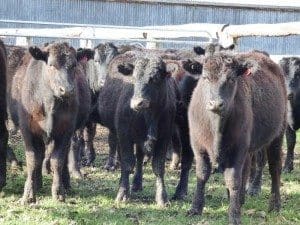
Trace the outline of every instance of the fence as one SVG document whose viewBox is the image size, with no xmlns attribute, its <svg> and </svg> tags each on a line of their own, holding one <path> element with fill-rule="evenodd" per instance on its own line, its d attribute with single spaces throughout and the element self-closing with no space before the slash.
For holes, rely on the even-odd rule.
<svg viewBox="0 0 300 225">
<path fill-rule="evenodd" d="M 160 43 L 181 43 L 193 45 L 200 44 L 205 44 L 213 42 L 217 40 L 216 33 L 212 32 L 224 25 L 198 24 L 192 24 L 173 26 L 151 26 L 145 27 L 123 26 L 115 26 L 83 24 L 58 23 L 23 21 L 7 20 L 0 20 L 0 22 L 19 24 L 35 24 L 40 25 L 64 27 L 68 26 L 68 28 L 6 28 L 0 29 L 0 36 L 9 37 L 16 37 L 16 45 L 32 45 L 32 37 L 40 37 L 58 39 L 80 39 L 80 47 L 92 47 L 92 40 L 128 41 L 135 42 L 145 42 L 149 48 L 158 48 Z M 190 38 L 192 37 L 199 37 L 207 40 L 205 41 L 197 41 L 177 40 L 181 38 Z"/>
<path fill-rule="evenodd" d="M 93 40 L 125 41 L 146 43 L 146 48 L 159 48 L 159 43 L 182 43 L 192 45 L 204 45 L 213 42 L 218 42 L 226 47 L 233 43 L 236 44 L 238 39 L 242 37 L 253 36 L 287 36 L 300 34 L 300 22 L 283 23 L 273 24 L 252 24 L 240 25 L 218 24 L 201 23 L 161 26 L 146 26 L 142 27 L 126 26 L 115 26 L 88 24 L 57 23 L 9 20 L 0 20 L 3 23 L 26 24 L 34 24 L 46 26 L 56 26 L 61 28 L 4 28 L 0 29 L 0 36 L 16 38 L 16 45 L 23 45 L 27 46 L 32 44 L 32 38 L 71 39 L 75 39 L 80 40 L 80 47 L 93 47 Z M 177 40 L 184 38 L 201 38 L 206 41 Z M 274 55 L 273 58 L 277 60 L 283 55 Z"/>
</svg>

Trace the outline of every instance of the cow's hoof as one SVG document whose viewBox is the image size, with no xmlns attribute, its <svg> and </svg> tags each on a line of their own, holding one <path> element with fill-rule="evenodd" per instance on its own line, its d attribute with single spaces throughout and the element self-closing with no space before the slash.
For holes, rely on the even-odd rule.
<svg viewBox="0 0 300 225">
<path fill-rule="evenodd" d="M 261 192 L 261 188 L 257 187 L 255 187 L 251 185 L 251 187 L 250 185 L 247 191 L 247 194 L 254 197 L 254 196 L 258 196 Z"/>
<path fill-rule="evenodd" d="M 116 199 L 115 200 L 116 203 L 125 202 L 127 202 L 129 200 L 129 196 L 128 191 L 122 190 L 120 190 L 117 195 Z"/>
<path fill-rule="evenodd" d="M 18 202 L 19 204 L 24 206 L 27 205 L 32 204 L 30 203 L 35 203 L 36 202 L 36 198 L 32 198 L 22 197 Z"/>
<path fill-rule="evenodd" d="M 172 200 L 184 200 L 186 198 L 187 194 L 187 192 L 181 191 L 179 192 L 177 192 L 173 195 Z"/>
<path fill-rule="evenodd" d="M 83 176 L 80 171 L 76 170 L 72 170 L 74 171 L 70 171 L 70 176 L 74 179 L 78 180 L 82 180 L 83 178 Z"/>
<path fill-rule="evenodd" d="M 193 208 L 187 211 L 187 216 L 190 216 L 201 215 L 201 211 L 197 209 Z"/>
<path fill-rule="evenodd" d="M 143 190 L 142 184 L 133 184 L 131 190 L 133 192 L 139 192 Z"/>
<path fill-rule="evenodd" d="M 284 166 L 283 171 L 285 173 L 291 173 L 293 170 L 293 166 L 289 165 L 288 166 Z"/>
</svg>

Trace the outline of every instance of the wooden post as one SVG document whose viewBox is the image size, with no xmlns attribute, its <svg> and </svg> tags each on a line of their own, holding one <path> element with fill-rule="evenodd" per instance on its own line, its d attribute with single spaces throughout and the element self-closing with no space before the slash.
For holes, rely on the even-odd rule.
<svg viewBox="0 0 300 225">
<path fill-rule="evenodd" d="M 159 48 L 159 46 L 158 42 L 156 42 L 152 41 L 156 39 L 152 37 L 147 33 L 145 32 L 144 31 L 143 36 L 147 41 L 146 44 L 146 48 L 149 49 L 155 49 Z"/>
<path fill-rule="evenodd" d="M 31 45 L 32 45 L 32 38 L 30 37 L 16 37 L 16 42 L 15 42 L 17 46 L 23 46 L 27 47 Z"/>
<path fill-rule="evenodd" d="M 85 39 L 80 39 L 80 47 L 83 48 L 92 48 L 93 46 L 93 44 L 91 40 Z"/>
<path fill-rule="evenodd" d="M 148 49 L 155 49 L 159 48 L 159 46 L 158 42 L 155 42 L 151 41 L 151 38 L 148 42 L 147 40 L 146 47 Z"/>
</svg>

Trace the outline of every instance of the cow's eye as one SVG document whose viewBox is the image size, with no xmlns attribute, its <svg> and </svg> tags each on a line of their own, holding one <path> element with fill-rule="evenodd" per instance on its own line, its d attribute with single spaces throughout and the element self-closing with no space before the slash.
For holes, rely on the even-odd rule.
<svg viewBox="0 0 300 225">
<path fill-rule="evenodd" d="M 226 64 L 232 64 L 233 62 L 234 61 L 230 58 L 225 58 L 224 60 Z"/>
<path fill-rule="evenodd" d="M 56 67 L 54 63 L 50 63 L 47 65 L 51 68 L 49 69 L 55 69 Z"/>
</svg>

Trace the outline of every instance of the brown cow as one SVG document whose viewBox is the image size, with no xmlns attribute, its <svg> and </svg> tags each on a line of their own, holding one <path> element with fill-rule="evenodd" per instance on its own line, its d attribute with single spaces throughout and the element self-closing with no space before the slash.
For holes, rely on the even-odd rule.
<svg viewBox="0 0 300 225">
<path fill-rule="evenodd" d="M 13 85 L 12 96 L 16 99 L 19 125 L 25 143 L 27 172 L 27 178 L 24 189 L 24 194 L 22 199 L 22 203 L 35 202 L 35 192 L 41 187 L 42 176 L 41 175 L 42 162 L 45 154 L 45 148 L 51 156 L 50 162 L 53 173 L 52 198 L 59 200 L 64 200 L 64 187 L 69 187 L 68 171 L 66 161 L 71 137 L 74 132 L 80 110 L 79 107 L 79 94 L 82 87 L 81 81 L 87 82 L 82 71 L 77 65 L 76 51 L 66 43 L 54 43 L 49 45 L 42 50 L 37 47 L 29 47 L 30 54 L 26 54 L 23 59 L 23 63 L 18 69 L 13 79 Z"/>
<path fill-rule="evenodd" d="M 280 210 L 280 181 L 281 159 L 281 148 L 286 122 L 286 93 L 284 77 L 280 68 L 271 59 L 260 53 L 252 53 L 233 55 L 229 53 L 217 53 L 206 58 L 203 67 L 203 73 L 194 91 L 188 111 L 191 142 L 196 161 L 197 186 L 193 203 L 189 215 L 201 214 L 204 206 L 204 189 L 211 172 L 211 163 L 218 163 L 223 171 L 230 198 L 229 211 L 229 224 L 241 224 L 241 206 L 244 202 L 245 188 L 249 166 L 250 154 L 264 147 L 267 149 L 268 160 L 272 182 L 270 210 Z"/>
</svg>

